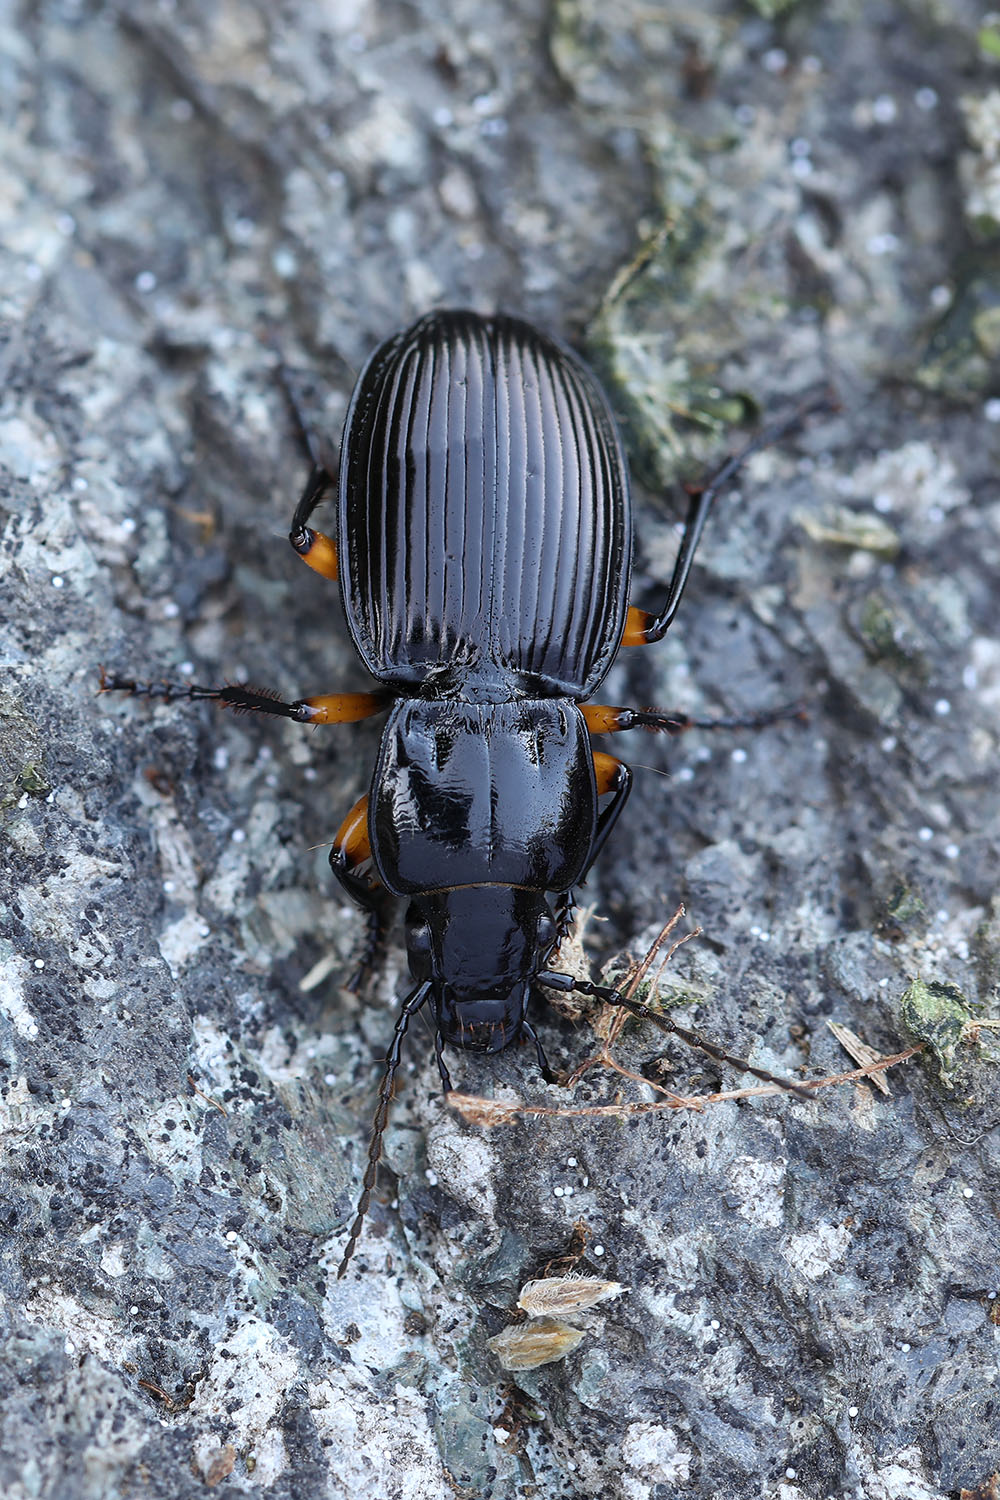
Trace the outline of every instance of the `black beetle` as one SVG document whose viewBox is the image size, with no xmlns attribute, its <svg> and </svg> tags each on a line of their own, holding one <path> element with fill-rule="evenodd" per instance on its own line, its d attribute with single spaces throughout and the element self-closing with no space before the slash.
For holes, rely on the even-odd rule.
<svg viewBox="0 0 1000 1500">
<path fill-rule="evenodd" d="M 368 943 L 356 984 L 372 962 L 382 932 L 387 898 L 407 897 L 406 942 L 414 987 L 403 1001 L 381 1084 L 363 1190 L 339 1273 L 347 1268 L 369 1203 L 402 1042 L 410 1019 L 429 1000 L 434 1011 L 438 1065 L 445 1090 L 451 1087 L 442 1047 L 496 1053 L 524 1035 L 533 1041 L 545 1079 L 552 1078 L 526 1010 L 535 986 L 582 991 L 627 1008 L 772 1082 L 772 1075 L 743 1063 L 614 990 L 558 973 L 548 963 L 570 923 L 573 888 L 582 881 L 626 804 L 632 775 L 622 762 L 591 747 L 590 735 L 641 727 L 677 734 L 686 728 L 755 725 L 788 716 L 789 711 L 704 724 L 685 715 L 588 704 L 621 647 L 659 640 L 674 618 L 709 508 L 720 488 L 752 451 L 772 441 L 802 414 L 761 435 L 701 488 L 693 489 L 671 582 L 659 614 L 629 609 L 632 528 L 627 468 L 614 420 L 595 377 L 569 349 L 515 318 L 440 310 L 386 341 L 372 356 L 356 384 L 342 438 L 337 542 L 307 524 L 333 478 L 316 462 L 293 519 L 290 541 L 306 563 L 328 578 L 341 576 L 344 613 L 354 645 L 380 689 L 284 703 L 265 691 L 102 680 L 104 688 L 167 698 L 202 698 L 310 723 L 355 721 L 389 709 L 370 792 L 349 813 L 334 839 L 330 865 L 348 892 L 370 914 Z"/>
</svg>

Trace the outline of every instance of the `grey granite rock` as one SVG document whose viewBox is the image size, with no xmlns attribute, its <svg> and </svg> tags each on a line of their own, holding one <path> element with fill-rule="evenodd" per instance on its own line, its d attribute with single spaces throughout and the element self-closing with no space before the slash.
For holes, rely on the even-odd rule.
<svg viewBox="0 0 1000 1500">
<path fill-rule="evenodd" d="M 972 0 L 738 4 L 348 0 L 41 0 L 5 7 L 0 22 L 1 553 L 0 1196 L 0 1489 L 11 1500 L 93 1500 L 226 1494 L 364 1500 L 510 1497 L 940 1500 L 1000 1469 L 997 1038 L 999 926 L 1000 461 L 1000 31 Z M 364 1003 L 338 990 L 362 930 L 333 887 L 324 847 L 371 773 L 378 725 L 329 731 L 95 696 L 98 664 L 139 677 L 247 678 L 291 697 L 360 684 L 333 587 L 305 571 L 282 539 L 306 464 L 276 369 L 282 360 L 313 430 L 335 444 L 355 371 L 377 340 L 430 305 L 520 311 L 585 349 L 608 383 L 641 478 L 637 599 L 652 602 L 672 564 L 678 489 L 740 441 L 730 423 L 780 413 L 807 387 L 831 380 L 841 405 L 754 462 L 714 515 L 678 625 L 659 648 L 621 656 L 602 697 L 722 715 L 807 699 L 809 726 L 614 745 L 638 767 L 635 795 L 588 888 L 593 962 L 642 948 L 682 897 L 705 934 L 677 951 L 659 986 L 682 1020 L 767 1068 L 828 1075 L 851 1067 L 825 1023 L 835 1019 L 884 1053 L 923 1040 L 925 1056 L 890 1072 L 888 1098 L 865 1083 L 684 1111 L 536 1116 L 490 1129 L 468 1125 L 439 1098 L 428 1031 L 413 1026 L 378 1199 L 349 1277 L 334 1278 L 402 973 L 398 946 Z M 625 1284 L 564 1361 L 505 1376 L 486 1341 L 514 1322 L 519 1287 L 580 1247 L 577 1269 Z M 657 1098 L 650 1086 L 593 1068 L 571 1093 L 541 1083 L 526 1051 L 453 1065 L 458 1087 L 553 1108 Z M 621 1064 L 685 1095 L 718 1088 L 717 1065 L 631 1023 L 614 1047 Z M 539 1017 L 550 1059 L 567 1071 L 597 1050 L 590 1025 L 551 1008 Z"/>
</svg>

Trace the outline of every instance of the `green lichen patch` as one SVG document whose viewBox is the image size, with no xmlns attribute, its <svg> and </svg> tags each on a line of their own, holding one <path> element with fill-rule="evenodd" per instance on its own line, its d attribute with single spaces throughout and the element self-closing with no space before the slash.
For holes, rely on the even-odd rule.
<svg viewBox="0 0 1000 1500">
<path fill-rule="evenodd" d="M 877 590 L 870 593 L 849 614 L 849 620 L 870 659 L 885 667 L 895 678 L 910 686 L 924 686 L 930 675 L 928 644 L 922 631 L 913 617 L 899 602 L 883 592 Z"/>
<path fill-rule="evenodd" d="M 696 286 L 699 261 L 710 245 L 709 222 L 694 208 L 688 211 L 683 232 L 672 224 L 663 225 L 643 244 L 630 264 L 615 278 L 589 330 L 589 353 L 613 393 L 615 407 L 626 428 L 636 473 L 650 488 L 662 488 L 707 459 L 720 432 L 756 414 L 756 404 L 744 393 L 724 390 L 718 382 L 718 354 L 734 340 L 725 310 L 708 299 L 699 317 Z"/>
<path fill-rule="evenodd" d="M 926 926 L 927 917 L 925 903 L 919 891 L 904 880 L 897 880 L 889 889 L 884 905 L 880 926 L 883 935 L 894 941 L 901 941 L 907 933 Z"/>
<path fill-rule="evenodd" d="M 989 393 L 995 382 L 995 363 L 1000 342 L 1000 261 L 994 246 L 978 251 L 975 264 L 965 268 L 949 308 L 931 333 L 923 356 L 915 373 L 917 381 L 926 388 L 965 403 Z"/>
<path fill-rule="evenodd" d="M 916 978 L 904 993 L 900 1002 L 900 1019 L 910 1035 L 925 1044 L 936 1060 L 942 1084 L 949 1089 L 953 1087 L 958 1064 L 958 1050 L 975 1023 L 964 994 L 957 985 L 942 981 L 927 981 Z"/>
<path fill-rule="evenodd" d="M 46 796 L 52 788 L 45 772 L 40 733 L 36 724 L 25 714 L 17 701 L 9 695 L 0 695 L 0 813 L 17 805 L 25 794 L 32 796 Z"/>
</svg>

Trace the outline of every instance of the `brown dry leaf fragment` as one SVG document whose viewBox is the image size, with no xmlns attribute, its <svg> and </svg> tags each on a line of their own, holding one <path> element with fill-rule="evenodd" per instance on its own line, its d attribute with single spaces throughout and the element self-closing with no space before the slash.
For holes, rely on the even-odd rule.
<svg viewBox="0 0 1000 1500">
<path fill-rule="evenodd" d="M 853 1060 L 863 1067 L 868 1066 L 881 1060 L 882 1054 L 868 1045 L 853 1031 L 840 1023 L 828 1020 L 827 1025 L 839 1043 Z M 869 1081 L 885 1095 L 891 1097 L 891 1091 L 888 1082 L 882 1074 L 872 1074 Z"/>
<path fill-rule="evenodd" d="M 601 1302 L 617 1297 L 628 1289 L 618 1282 L 586 1277 L 551 1277 L 527 1282 L 522 1289 L 517 1306 L 534 1318 L 548 1314 L 569 1316 L 586 1310 Z"/>
<path fill-rule="evenodd" d="M 971 1489 L 962 1488 L 960 1492 L 960 1500 L 1000 1500 L 1000 1471 L 996 1471 L 989 1477 Z"/>
<path fill-rule="evenodd" d="M 233 1444 L 228 1444 L 216 1450 L 203 1469 L 203 1482 L 208 1487 L 213 1487 L 218 1484 L 232 1472 L 235 1464 L 236 1454 Z"/>
<path fill-rule="evenodd" d="M 462 1117 L 470 1123 L 489 1127 L 514 1123 L 519 1117 L 525 1107 L 520 1101 L 509 1104 L 496 1100 L 451 1091 L 446 1095 L 447 1103 L 458 1111 Z"/>
<path fill-rule="evenodd" d="M 511 1326 L 487 1341 L 487 1345 L 496 1355 L 503 1369 L 513 1371 L 530 1370 L 549 1363 L 560 1361 L 576 1348 L 585 1336 L 584 1332 L 552 1318 L 547 1317 L 535 1320 L 528 1324 Z"/>
</svg>

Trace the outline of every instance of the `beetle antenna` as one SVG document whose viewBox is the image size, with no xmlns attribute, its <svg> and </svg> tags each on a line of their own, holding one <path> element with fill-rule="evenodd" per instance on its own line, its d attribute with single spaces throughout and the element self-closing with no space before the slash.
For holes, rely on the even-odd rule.
<svg viewBox="0 0 1000 1500">
<path fill-rule="evenodd" d="M 431 988 L 430 981 L 425 981 L 406 997 L 396 1024 L 391 1045 L 388 1052 L 373 1123 L 367 1163 L 363 1179 L 362 1190 L 346 1247 L 337 1272 L 338 1281 L 344 1276 L 358 1241 L 376 1180 L 378 1164 L 382 1153 L 382 1142 L 393 1094 L 394 1079 L 400 1060 L 402 1043 L 410 1020 L 425 1003 Z"/>
<path fill-rule="evenodd" d="M 718 1061 L 726 1063 L 767 1083 L 772 1084 L 803 1099 L 810 1099 L 814 1096 L 807 1088 L 753 1065 L 747 1060 L 732 1054 L 676 1023 L 672 1019 L 611 987 L 595 984 L 551 971 L 545 971 L 536 976 L 538 983 L 562 991 L 575 991 L 598 998 L 609 1004 L 616 1005 L 643 1019 L 651 1021 L 665 1031 L 677 1036 L 689 1045 L 706 1053 Z"/>
</svg>

